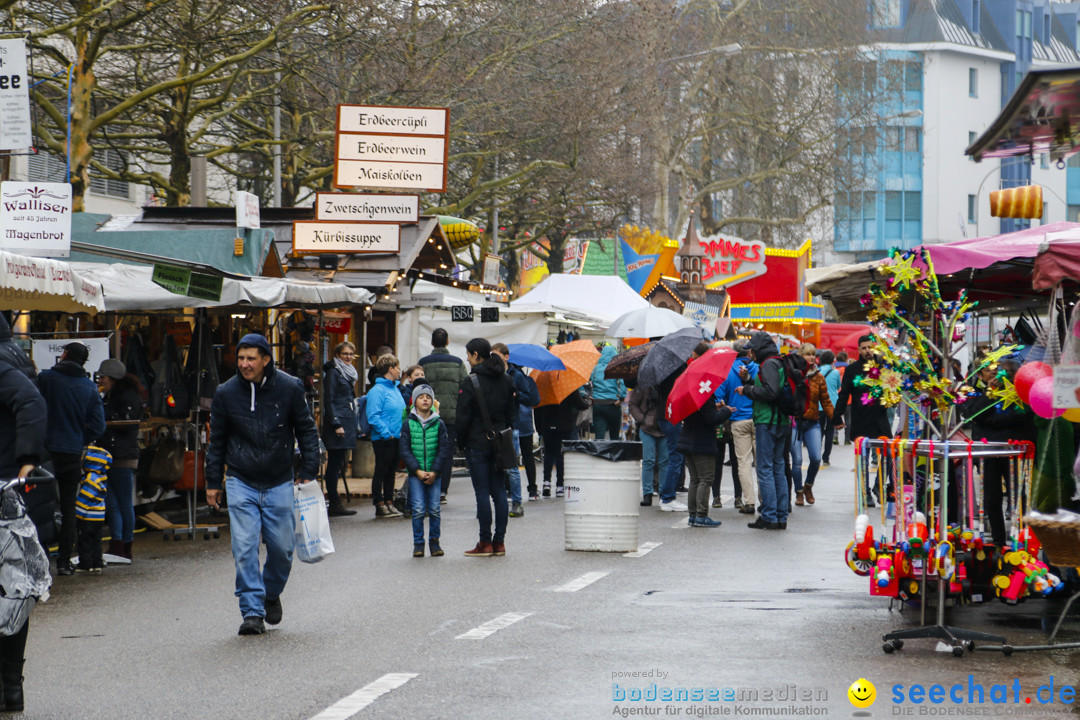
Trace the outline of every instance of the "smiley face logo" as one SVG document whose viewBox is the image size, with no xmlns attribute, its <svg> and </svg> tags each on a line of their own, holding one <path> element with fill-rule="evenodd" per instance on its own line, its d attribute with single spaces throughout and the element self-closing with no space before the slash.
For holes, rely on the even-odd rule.
<svg viewBox="0 0 1080 720">
<path fill-rule="evenodd" d="M 857 708 L 864 709 L 870 707 L 874 702 L 876 698 L 876 688 L 872 683 L 864 678 L 860 678 L 851 685 L 848 690 L 848 697 L 853 706 Z"/>
</svg>

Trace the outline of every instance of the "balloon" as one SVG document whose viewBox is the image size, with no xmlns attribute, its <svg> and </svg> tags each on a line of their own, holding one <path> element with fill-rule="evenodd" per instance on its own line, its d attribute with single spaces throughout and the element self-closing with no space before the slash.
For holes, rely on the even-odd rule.
<svg viewBox="0 0 1080 720">
<path fill-rule="evenodd" d="M 1062 417 L 1070 422 L 1076 423 L 1080 423 L 1080 408 L 1072 408 L 1067 410 L 1063 413 Z M 1077 327 L 1080 327 L 1079 323 Z"/>
<path fill-rule="evenodd" d="M 1025 403 L 1031 404 L 1029 398 L 1029 394 L 1033 384 L 1040 379 L 1052 376 L 1052 367 L 1042 362 L 1028 362 L 1023 365 L 1017 373 L 1014 380 L 1014 385 L 1018 395 Z"/>
<path fill-rule="evenodd" d="M 1047 419 L 1061 416 L 1065 413 L 1065 409 L 1057 409 L 1053 407 L 1053 376 L 1039 378 L 1031 387 L 1029 394 L 1029 404 L 1034 412 L 1039 416 Z"/>
</svg>

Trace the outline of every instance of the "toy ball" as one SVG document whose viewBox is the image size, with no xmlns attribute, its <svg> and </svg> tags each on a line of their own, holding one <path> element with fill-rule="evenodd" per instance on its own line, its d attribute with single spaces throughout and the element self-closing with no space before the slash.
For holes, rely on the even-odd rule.
<svg viewBox="0 0 1080 720">
<path fill-rule="evenodd" d="M 1053 407 L 1053 376 L 1046 376 L 1037 380 L 1030 388 L 1028 403 L 1037 416 L 1048 419 L 1061 416 L 1065 413 L 1065 409 L 1057 409 Z"/>
<path fill-rule="evenodd" d="M 1043 362 L 1028 362 L 1023 365 L 1017 373 L 1014 380 L 1014 385 L 1018 395 L 1024 402 L 1030 404 L 1029 394 L 1035 382 L 1043 378 L 1052 377 L 1052 367 Z"/>
</svg>

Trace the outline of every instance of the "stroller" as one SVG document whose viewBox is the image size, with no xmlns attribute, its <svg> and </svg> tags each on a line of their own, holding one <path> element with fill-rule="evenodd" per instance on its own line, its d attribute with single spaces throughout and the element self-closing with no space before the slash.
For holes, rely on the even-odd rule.
<svg viewBox="0 0 1080 720">
<path fill-rule="evenodd" d="M 14 635 L 23 628 L 36 602 L 48 600 L 52 580 L 49 570 L 49 557 L 39 542 L 37 528 L 27 513 L 26 504 L 16 490 L 26 485 L 54 481 L 54 477 L 46 471 L 38 469 L 27 478 L 0 482 L 0 636 Z"/>
</svg>

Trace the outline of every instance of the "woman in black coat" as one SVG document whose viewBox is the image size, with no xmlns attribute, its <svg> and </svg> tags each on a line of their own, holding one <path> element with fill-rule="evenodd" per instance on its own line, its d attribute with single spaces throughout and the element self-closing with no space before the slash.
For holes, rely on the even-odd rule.
<svg viewBox="0 0 1080 720">
<path fill-rule="evenodd" d="M 119 360 L 110 358 L 102 362 L 98 372 L 99 386 L 103 393 L 106 430 L 96 443 L 112 454 L 112 461 L 108 471 L 106 497 L 106 515 L 111 537 L 108 553 L 131 560 L 135 519 L 134 504 L 134 486 L 140 451 L 138 441 L 139 423 L 142 418 L 144 407 L 142 387 L 136 377 L 127 371 L 125 365 Z"/>
<path fill-rule="evenodd" d="M 721 522 L 708 517 L 709 499 L 715 473 L 716 456 L 718 452 L 716 438 L 717 428 L 731 417 L 732 408 L 716 402 L 710 397 L 701 408 L 684 419 L 676 449 L 683 455 L 691 478 L 688 493 L 689 525 L 693 527 L 718 527 Z"/>
<path fill-rule="evenodd" d="M 591 402 L 582 387 L 571 393 L 557 405 L 544 405 L 534 409 L 534 424 L 543 444 L 543 497 L 549 497 L 551 492 L 551 476 L 554 467 L 556 478 L 556 497 L 564 497 L 564 469 L 562 443 L 570 438 L 580 412 L 588 408 Z"/>
<path fill-rule="evenodd" d="M 339 478 L 343 476 L 347 451 L 355 449 L 357 437 L 356 384 L 359 374 L 352 364 L 356 354 L 355 344 L 345 341 L 334 348 L 334 360 L 324 365 L 324 400 L 322 416 L 322 436 L 328 455 L 325 477 L 326 494 L 329 502 L 328 512 L 329 516 L 344 516 L 355 515 L 356 511 L 343 507 L 338 490 Z"/>
</svg>

